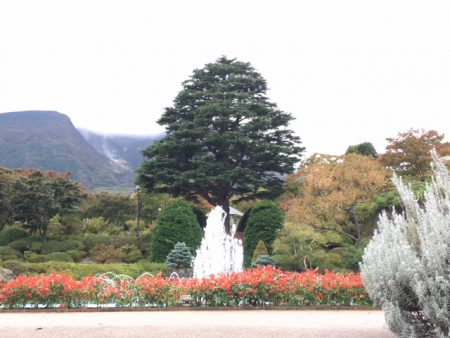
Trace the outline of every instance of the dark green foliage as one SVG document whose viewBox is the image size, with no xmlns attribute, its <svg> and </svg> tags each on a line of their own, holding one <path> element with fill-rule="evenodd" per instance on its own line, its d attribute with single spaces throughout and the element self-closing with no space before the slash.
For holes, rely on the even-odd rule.
<svg viewBox="0 0 450 338">
<path fill-rule="evenodd" d="M 267 85 L 262 76 L 248 63 L 222 57 L 214 63 L 207 64 L 203 69 L 196 69 L 191 77 L 183 83 L 183 88 L 175 98 L 173 107 L 167 108 L 158 122 L 166 127 L 166 138 L 153 144 L 143 152 L 147 160 L 140 166 L 138 183 L 151 191 L 166 192 L 173 195 L 194 198 L 200 196 L 213 205 L 221 205 L 229 214 L 229 199 L 234 196 L 249 198 L 263 192 L 280 193 L 283 183 L 282 174 L 291 173 L 294 165 L 299 159 L 304 149 L 298 146 L 300 140 L 287 126 L 293 118 L 290 114 L 282 111 L 266 97 Z"/>
<path fill-rule="evenodd" d="M 20 252 L 17 251 L 8 246 L 0 246 L 0 261 L 3 261 L 17 259 L 21 256 Z"/>
<path fill-rule="evenodd" d="M 86 258 L 87 253 L 83 251 L 75 250 L 69 250 L 65 252 L 69 255 L 70 255 L 73 260 L 73 261 L 77 262 L 81 261 L 85 256 Z"/>
<path fill-rule="evenodd" d="M 126 245 L 121 248 L 123 254 L 122 259 L 125 263 L 135 263 L 143 259 L 144 257 L 141 251 L 136 245 L 132 244 L 130 245 Z"/>
<path fill-rule="evenodd" d="M 56 262 L 52 261 L 39 263 L 28 263 L 15 260 L 2 262 L 1 267 L 12 270 L 15 275 L 26 274 L 48 274 L 54 272 L 64 273 L 73 275 L 77 279 L 90 275 L 94 275 L 100 273 L 112 272 L 118 274 L 124 274 L 135 278 L 146 272 L 156 275 L 160 272 L 164 274 L 167 270 L 165 264 L 146 262 L 141 262 L 133 264 L 116 263 L 100 264 L 84 264 L 68 262 Z"/>
<path fill-rule="evenodd" d="M 195 206 L 192 206 L 192 209 L 197 218 L 197 220 L 200 226 L 204 229 L 206 226 L 207 222 L 207 218 L 204 212 L 199 208 Z"/>
<path fill-rule="evenodd" d="M 82 243 L 84 244 L 86 249 L 89 250 L 95 246 L 99 244 L 110 244 L 111 240 L 110 236 L 103 234 L 86 234 L 85 236 L 81 238 Z"/>
<path fill-rule="evenodd" d="M 278 232 L 282 228 L 283 222 L 283 214 L 276 204 L 270 201 L 262 201 L 254 206 L 248 218 L 247 225 L 244 232 L 244 266 L 249 267 L 251 263 L 252 256 L 255 250 L 259 240 L 262 240 L 266 245 L 269 254 L 272 254 L 272 245 Z"/>
<path fill-rule="evenodd" d="M 239 222 L 237 227 L 237 231 L 242 232 L 244 231 L 247 225 L 249 215 L 250 215 L 252 208 L 251 206 L 247 211 L 245 211 Z"/>
<path fill-rule="evenodd" d="M 378 155 L 372 143 L 368 142 L 364 142 L 356 145 L 352 145 L 347 148 L 346 154 L 354 153 L 359 154 L 364 156 L 368 156 L 377 157 Z"/>
<path fill-rule="evenodd" d="M 278 261 L 272 257 L 271 257 L 267 255 L 260 255 L 257 260 L 254 262 L 252 264 L 253 267 L 261 266 L 265 266 L 270 265 L 275 267 L 279 267 L 280 265 Z"/>
<path fill-rule="evenodd" d="M 30 251 L 25 251 L 23 255 L 24 259 L 28 262 L 33 263 L 39 263 L 43 262 L 48 261 L 47 256 L 45 255 L 38 254 L 34 252 Z"/>
<path fill-rule="evenodd" d="M 28 235 L 27 231 L 22 228 L 18 226 L 9 226 L 11 227 L 7 227 L 0 231 L 0 246 L 4 246 L 15 240 L 22 238 L 29 236 Z"/>
<path fill-rule="evenodd" d="M 33 251 L 35 251 L 42 254 L 48 254 L 54 252 L 63 252 L 65 247 L 63 241 L 55 240 L 50 240 L 46 242 L 38 243 L 41 245 L 34 244 L 32 247 Z"/>
<path fill-rule="evenodd" d="M 64 252 L 52 252 L 47 255 L 46 256 L 47 260 L 50 261 L 69 262 L 73 262 L 73 261 L 72 257 L 68 254 Z"/>
<path fill-rule="evenodd" d="M 362 243 L 358 246 L 351 245 L 347 244 L 342 245 L 345 249 L 342 256 L 343 256 L 343 264 L 346 269 L 354 271 L 359 271 L 359 265 L 362 260 L 362 257 L 364 253 L 365 243 Z"/>
<path fill-rule="evenodd" d="M 22 254 L 26 251 L 30 249 L 31 245 L 32 245 L 33 239 L 26 237 L 24 237 L 11 242 L 7 245 L 11 248 L 22 253 Z"/>
<path fill-rule="evenodd" d="M 170 252 L 167 257 L 165 264 L 170 269 L 174 269 L 187 268 L 191 267 L 192 260 L 192 256 L 188 247 L 183 243 L 178 242 Z"/>
<path fill-rule="evenodd" d="M 144 232 L 143 234 L 142 232 L 138 239 L 138 246 L 142 253 L 147 257 L 150 250 L 152 238 L 152 233 L 150 232 Z"/>
<path fill-rule="evenodd" d="M 34 242 L 31 246 L 31 250 L 38 253 L 45 254 L 53 252 L 65 252 L 71 250 L 83 250 L 85 247 L 81 241 L 72 239 L 68 239 L 66 240 L 50 240 L 46 242 Z"/>
<path fill-rule="evenodd" d="M 152 242 L 150 250 L 150 258 L 156 262 L 165 262 L 167 256 L 177 242 L 184 242 L 190 249 L 192 254 L 195 255 L 196 249 L 200 246 L 202 238 L 202 229 L 198 223 L 197 218 L 189 204 L 180 200 L 174 202 L 165 209 L 160 215 L 157 221 L 157 225 L 152 237 Z"/>
</svg>

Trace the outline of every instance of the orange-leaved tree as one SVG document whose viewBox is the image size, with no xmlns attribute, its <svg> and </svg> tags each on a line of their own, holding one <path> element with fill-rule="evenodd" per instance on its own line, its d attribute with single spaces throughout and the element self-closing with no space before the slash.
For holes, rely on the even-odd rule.
<svg viewBox="0 0 450 338">
<path fill-rule="evenodd" d="M 363 237 L 370 229 L 365 229 L 357 208 L 361 205 L 372 202 L 377 195 L 390 185 L 389 173 L 376 159 L 352 153 L 342 156 L 314 155 L 295 173 L 289 176 L 286 181 L 287 192 L 279 202 L 286 213 L 286 221 L 310 225 L 317 229 L 333 229 L 353 241 L 357 247 L 360 243 Z"/>
<path fill-rule="evenodd" d="M 431 174 L 431 170 L 430 164 L 431 160 L 431 155 L 430 151 L 434 148 L 442 156 L 450 155 L 450 142 L 444 142 L 444 135 L 434 130 L 427 131 L 411 129 L 403 133 L 399 133 L 397 138 L 387 138 L 388 144 L 386 148 L 386 153 L 381 155 L 379 159 L 384 165 L 393 170 L 400 175 L 405 176 L 422 181 Z"/>
</svg>

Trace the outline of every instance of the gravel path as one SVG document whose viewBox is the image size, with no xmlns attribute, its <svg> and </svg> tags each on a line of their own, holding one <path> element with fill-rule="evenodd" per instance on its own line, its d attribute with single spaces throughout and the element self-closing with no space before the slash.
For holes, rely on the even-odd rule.
<svg viewBox="0 0 450 338">
<path fill-rule="evenodd" d="M 237 337 L 241 338 L 254 337 L 262 338 L 269 337 L 306 337 L 387 338 L 396 337 L 386 327 L 383 313 L 379 311 L 367 311 L 351 310 L 329 311 L 325 310 L 313 311 L 308 310 L 294 311 L 174 311 L 124 312 L 77 312 L 55 313 L 0 313 L 0 337 L 50 337 L 54 338 L 89 337 L 219 337 Z"/>
</svg>

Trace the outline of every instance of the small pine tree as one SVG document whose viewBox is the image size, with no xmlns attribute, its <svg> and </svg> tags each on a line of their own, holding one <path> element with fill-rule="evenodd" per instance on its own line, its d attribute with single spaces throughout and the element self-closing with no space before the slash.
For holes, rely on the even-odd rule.
<svg viewBox="0 0 450 338">
<path fill-rule="evenodd" d="M 266 266 L 270 265 L 274 267 L 279 267 L 280 265 L 278 261 L 271 257 L 267 255 L 262 255 L 258 257 L 258 259 L 254 262 L 252 263 L 252 267 L 262 266 Z"/>
<path fill-rule="evenodd" d="M 263 256 L 268 256 L 269 254 L 266 246 L 262 240 L 259 240 L 255 250 L 253 254 L 251 262 L 254 263 L 260 256 L 265 255 Z"/>
<path fill-rule="evenodd" d="M 189 249 L 184 242 L 177 242 L 173 248 L 168 255 L 165 263 L 168 268 L 171 269 L 190 268 L 192 261 L 192 257 Z"/>
</svg>

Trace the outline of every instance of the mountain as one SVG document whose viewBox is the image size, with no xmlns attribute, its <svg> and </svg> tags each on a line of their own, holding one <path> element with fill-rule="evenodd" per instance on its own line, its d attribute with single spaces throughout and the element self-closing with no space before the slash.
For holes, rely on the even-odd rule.
<svg viewBox="0 0 450 338">
<path fill-rule="evenodd" d="M 80 182 L 90 189 L 101 190 L 121 190 L 133 188 L 134 171 L 138 164 L 140 154 L 132 154 L 132 150 L 126 151 L 126 145 L 115 140 L 114 144 L 118 144 L 118 148 L 111 147 L 113 156 L 105 156 L 105 152 L 96 150 L 94 146 L 89 143 L 75 127 L 67 116 L 54 111 L 24 111 L 0 114 L 0 165 L 9 168 L 35 168 L 43 170 L 53 170 L 61 172 L 71 172 L 73 179 Z M 144 138 L 141 145 L 145 147 Z M 102 139 L 100 134 L 97 139 Z M 138 149 L 135 145 L 133 149 Z M 130 141 L 130 144 L 136 144 Z"/>
<path fill-rule="evenodd" d="M 155 141 L 163 138 L 165 134 L 158 134 L 150 136 L 118 135 L 105 135 L 97 133 L 84 129 L 78 129 L 87 142 L 93 146 L 97 151 L 105 156 L 118 165 L 134 170 L 136 170 L 143 160 L 142 151 Z"/>
</svg>

